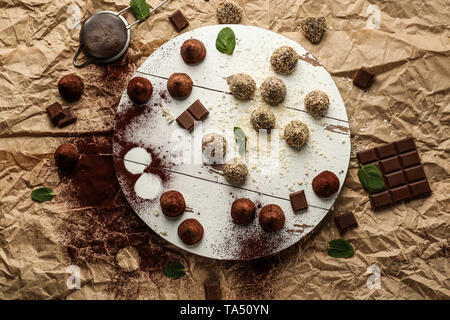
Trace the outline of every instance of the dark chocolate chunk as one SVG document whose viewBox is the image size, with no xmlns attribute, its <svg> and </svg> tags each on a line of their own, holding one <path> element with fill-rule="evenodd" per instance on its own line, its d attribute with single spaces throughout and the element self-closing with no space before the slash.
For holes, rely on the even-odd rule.
<svg viewBox="0 0 450 320">
<path fill-rule="evenodd" d="M 298 192 L 292 193 L 289 195 L 292 208 L 294 212 L 295 212 L 307 209 L 308 207 L 308 205 L 304 191 L 303 190 Z"/>
<path fill-rule="evenodd" d="M 70 107 L 63 110 L 64 117 L 58 122 L 58 127 L 61 128 L 76 122 L 77 119 L 72 109 Z"/>
<path fill-rule="evenodd" d="M 176 120 L 180 126 L 189 131 L 191 131 L 194 127 L 195 120 L 193 116 L 187 110 L 183 112 Z"/>
<path fill-rule="evenodd" d="M 388 186 L 388 187 L 392 188 L 406 183 L 406 179 L 405 176 L 402 171 L 397 171 L 385 175 L 385 179 Z"/>
<path fill-rule="evenodd" d="M 58 125 L 58 123 L 64 116 L 63 110 L 61 106 L 57 101 L 46 108 L 46 112 L 47 112 L 49 116 L 51 121 L 54 125 Z"/>
<path fill-rule="evenodd" d="M 335 217 L 335 222 L 340 232 L 343 232 L 349 228 L 356 227 L 358 226 L 358 224 L 355 217 L 352 212 L 349 211 Z"/>
<path fill-rule="evenodd" d="M 185 17 L 181 11 L 182 10 L 178 10 L 173 13 L 173 14 L 169 16 L 169 19 L 174 26 L 177 32 L 179 32 L 189 26 L 189 22 L 188 21 Z"/>
<path fill-rule="evenodd" d="M 403 168 L 405 168 L 418 164 L 420 164 L 420 159 L 416 150 L 403 154 L 402 153 L 399 157 Z"/>
<path fill-rule="evenodd" d="M 389 192 L 390 191 L 382 191 L 382 192 L 375 194 L 373 194 L 369 195 L 369 199 L 371 203 L 372 207 L 373 212 L 377 209 L 387 206 L 391 206 L 393 203 L 391 196 Z"/>
<path fill-rule="evenodd" d="M 417 180 L 424 179 L 426 178 L 423 167 L 420 163 L 420 165 L 408 168 L 403 171 L 405 172 L 408 182 L 412 182 Z"/>
<path fill-rule="evenodd" d="M 413 198 L 414 197 L 422 196 L 431 194 L 431 189 L 427 180 L 419 180 L 421 181 L 414 182 L 410 184 L 409 185 Z"/>
<path fill-rule="evenodd" d="M 386 144 L 376 147 L 375 150 L 379 158 L 382 159 L 395 155 L 397 153 L 395 147 L 394 143 L 388 143 L 390 144 Z"/>
<path fill-rule="evenodd" d="M 380 168 L 383 172 L 384 173 L 388 173 L 396 170 L 401 169 L 401 167 L 399 159 L 397 156 L 394 156 L 394 157 L 382 160 L 381 162 L 380 160 Z"/>
<path fill-rule="evenodd" d="M 220 300 L 221 298 L 221 294 L 220 285 L 219 281 L 215 281 L 209 280 L 204 283 L 205 295 L 206 300 Z"/>
<path fill-rule="evenodd" d="M 411 198 L 411 194 L 407 185 L 404 185 L 399 187 L 393 188 L 390 190 L 393 201 L 395 203 L 402 201 L 407 200 Z"/>
<path fill-rule="evenodd" d="M 402 139 L 395 142 L 394 143 L 396 147 L 397 151 L 397 153 L 401 153 L 412 150 L 416 149 L 415 143 L 413 138 L 412 137 L 408 137 L 403 139 Z"/>
<path fill-rule="evenodd" d="M 359 162 L 364 165 L 365 164 L 378 160 L 377 154 L 376 153 L 374 148 L 363 151 L 357 153 L 357 157 Z"/>
<path fill-rule="evenodd" d="M 200 101 L 201 100 L 196 100 L 187 110 L 193 115 L 196 120 L 199 120 L 197 121 L 203 120 L 208 116 L 209 112 L 203 105 Z"/>
<path fill-rule="evenodd" d="M 362 89 L 368 89 L 371 85 L 375 76 L 375 74 L 369 69 L 365 67 L 361 67 L 361 68 L 356 75 L 353 81 L 353 84 L 358 87 Z"/>
</svg>

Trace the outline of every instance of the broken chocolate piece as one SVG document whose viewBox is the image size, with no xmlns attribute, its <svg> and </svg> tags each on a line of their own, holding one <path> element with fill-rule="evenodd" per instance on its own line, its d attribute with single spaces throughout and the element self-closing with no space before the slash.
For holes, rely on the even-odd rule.
<svg viewBox="0 0 450 320">
<path fill-rule="evenodd" d="M 369 199 L 371 203 L 372 207 L 373 212 L 374 211 L 383 207 L 390 206 L 394 203 L 393 202 L 390 194 L 389 191 L 385 191 L 378 193 L 369 195 Z"/>
<path fill-rule="evenodd" d="M 169 16 L 169 19 L 174 26 L 177 32 L 179 32 L 189 26 L 189 22 L 188 21 L 185 17 L 181 11 L 182 10 L 178 10 L 173 13 L 173 14 Z"/>
<path fill-rule="evenodd" d="M 201 100 L 197 100 L 186 110 L 188 111 L 192 114 L 197 121 L 203 120 L 208 116 L 209 112 L 203 105 L 200 101 Z"/>
<path fill-rule="evenodd" d="M 362 89 L 368 89 L 371 85 L 374 79 L 375 75 L 371 70 L 365 67 L 361 67 L 361 68 L 356 75 L 353 81 L 353 84 L 358 87 Z"/>
<path fill-rule="evenodd" d="M 205 295 L 206 300 L 220 300 L 221 298 L 221 294 L 220 285 L 219 281 L 217 281 L 209 280 L 204 283 Z"/>
<path fill-rule="evenodd" d="M 292 193 L 289 195 L 292 208 L 294 212 L 295 212 L 307 209 L 308 207 L 308 205 L 304 191 L 303 190 L 298 192 Z"/>
<path fill-rule="evenodd" d="M 194 127 L 195 120 L 194 118 L 189 111 L 185 110 L 177 119 L 176 117 L 176 120 L 180 126 L 189 131 L 191 131 Z"/>
<path fill-rule="evenodd" d="M 63 110 L 64 118 L 61 119 L 58 123 L 58 127 L 61 128 L 76 122 L 77 119 L 71 107 L 70 107 Z"/>
<path fill-rule="evenodd" d="M 349 211 L 335 217 L 335 221 L 336 225 L 337 226 L 341 233 L 345 231 L 350 228 L 359 226 L 358 225 L 358 224 L 355 217 L 352 212 Z"/>
<path fill-rule="evenodd" d="M 49 116 L 51 121 L 54 125 L 58 125 L 58 123 L 64 116 L 63 110 L 61 106 L 57 101 L 46 108 L 46 111 Z"/>
</svg>

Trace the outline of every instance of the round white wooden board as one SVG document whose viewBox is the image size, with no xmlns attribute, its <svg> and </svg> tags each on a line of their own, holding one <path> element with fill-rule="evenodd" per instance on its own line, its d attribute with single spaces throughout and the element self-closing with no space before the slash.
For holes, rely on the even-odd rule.
<svg viewBox="0 0 450 320">
<path fill-rule="evenodd" d="M 274 49 L 284 45 L 293 47 L 300 56 L 314 59 L 301 45 L 279 34 L 252 26 L 230 25 L 237 37 L 237 44 L 233 55 L 222 54 L 214 47 L 218 32 L 226 25 L 214 25 L 196 29 L 180 35 L 163 45 L 148 58 L 135 74 L 151 81 L 154 89 L 152 97 L 146 105 L 140 106 L 133 105 L 125 92 L 121 99 L 116 118 L 114 141 L 114 151 L 116 172 L 124 194 L 132 207 L 148 226 L 174 245 L 196 254 L 212 258 L 236 260 L 256 258 L 273 254 L 293 245 L 319 224 L 333 204 L 339 193 L 328 199 L 317 198 L 312 189 L 311 182 L 316 175 L 325 170 L 330 170 L 338 176 L 342 187 L 347 171 L 350 154 L 350 137 L 346 109 L 337 87 L 329 74 L 322 66 L 300 59 L 294 73 L 288 76 L 276 75 L 270 65 L 270 57 Z M 268 136 L 258 136 L 249 124 L 250 114 L 255 107 L 264 105 L 258 89 L 252 101 L 244 102 L 236 100 L 229 92 L 226 77 L 236 73 L 246 73 L 252 76 L 259 87 L 264 79 L 270 76 L 278 76 L 286 83 L 287 97 L 282 106 L 270 107 L 276 117 L 276 129 Z M 211 132 L 222 134 L 227 140 L 227 159 L 238 156 L 232 130 L 237 126 L 242 128 L 248 137 L 248 160 L 249 176 L 245 185 L 238 187 L 230 186 L 220 172 L 202 164 L 200 148 L 202 135 Z M 249 226 L 238 226 L 232 222 L 230 211 L 232 201 L 242 197 L 249 198 L 259 205 L 278 204 L 283 210 L 287 219 L 284 228 L 276 233 L 266 233 L 260 227 L 257 216 Z M 162 214 L 159 202 L 160 195 L 166 190 L 176 190 L 182 193 L 191 212 L 185 212 L 179 219 L 168 219 Z M 199 98 L 211 114 L 192 132 L 185 131 L 174 121 L 170 123 L 171 116 L 176 118 Z M 310 129 L 310 136 L 307 144 L 299 151 L 291 149 L 281 137 L 286 124 L 295 119 L 304 121 Z M 174 72 L 186 73 L 193 79 L 194 87 L 190 96 L 182 101 L 171 99 L 166 88 L 167 78 Z M 330 99 L 330 109 L 324 118 L 317 120 L 305 112 L 303 101 L 306 94 L 313 90 L 321 90 L 327 93 Z M 181 44 L 189 38 L 201 39 L 207 50 L 206 59 L 196 67 L 184 64 L 179 52 Z M 187 218 L 196 218 L 204 227 L 204 237 L 196 246 L 187 246 L 177 236 L 178 225 Z M 143 150 L 132 149 L 138 147 L 154 153 L 154 157 L 162 160 L 161 168 L 170 178 L 162 182 L 159 177 L 150 173 L 140 173 L 149 165 L 149 155 Z M 304 212 L 293 213 L 288 194 L 304 189 L 309 206 Z M 181 149 L 194 150 L 192 157 L 195 161 L 186 161 L 173 165 L 174 154 Z M 161 182 L 161 190 L 154 189 Z"/>
</svg>

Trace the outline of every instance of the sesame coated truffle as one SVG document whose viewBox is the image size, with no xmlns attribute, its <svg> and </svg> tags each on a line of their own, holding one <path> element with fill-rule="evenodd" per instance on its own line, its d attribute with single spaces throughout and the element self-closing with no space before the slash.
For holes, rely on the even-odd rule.
<svg viewBox="0 0 450 320">
<path fill-rule="evenodd" d="M 184 212 L 186 207 L 184 198 L 182 194 L 177 191 L 172 190 L 165 192 L 161 195 L 160 199 L 160 203 L 163 214 L 169 217 L 178 217 Z"/>
<path fill-rule="evenodd" d="M 227 181 L 232 184 L 236 185 L 240 185 L 244 184 L 248 175 L 248 170 L 247 165 L 241 162 L 238 158 L 235 158 L 225 164 L 223 169 L 224 175 Z"/>
<path fill-rule="evenodd" d="M 61 96 L 67 101 L 72 102 L 79 100 L 83 92 L 84 88 L 84 84 L 81 78 L 74 74 L 64 75 L 59 81 L 58 84 L 58 89 Z"/>
<path fill-rule="evenodd" d="M 251 98 L 256 88 L 256 83 L 252 77 L 247 74 L 239 73 L 228 77 L 227 81 L 229 85 L 230 90 L 234 97 L 240 100 L 247 100 Z"/>
<path fill-rule="evenodd" d="M 190 94 L 192 90 L 193 86 L 193 82 L 191 78 L 187 74 L 183 73 L 173 73 L 169 78 L 167 84 L 167 88 L 171 96 L 176 99 L 183 99 L 187 98 Z"/>
<path fill-rule="evenodd" d="M 300 23 L 301 28 L 306 38 L 308 38 L 311 42 L 315 44 L 319 42 L 320 42 L 321 39 L 327 28 L 326 21 L 324 17 L 309 17 L 302 19 Z"/>
<path fill-rule="evenodd" d="M 148 79 L 141 77 L 135 77 L 129 81 L 127 88 L 127 93 L 131 100 L 136 103 L 141 104 L 146 103 L 150 98 L 153 92 L 153 88 L 151 83 Z"/>
<path fill-rule="evenodd" d="M 306 108 L 307 112 L 315 118 L 319 118 L 325 115 L 328 110 L 329 106 L 329 99 L 326 93 L 323 92 L 319 90 L 315 90 L 311 92 L 310 92 L 306 95 L 304 103 Z"/>
<path fill-rule="evenodd" d="M 254 219 L 256 211 L 256 207 L 254 203 L 249 199 L 245 198 L 241 198 L 234 201 L 231 208 L 231 215 L 234 222 L 238 224 L 248 224 Z"/>
<path fill-rule="evenodd" d="M 226 153 L 226 149 L 227 145 L 226 140 L 222 135 L 214 133 L 206 134 L 202 139 L 202 146 L 203 160 L 208 164 L 223 164 Z"/>
<path fill-rule="evenodd" d="M 284 138 L 289 145 L 293 148 L 298 149 L 305 144 L 308 139 L 309 135 L 309 130 L 306 124 L 298 120 L 294 120 L 286 125 L 284 132 Z"/>
<path fill-rule="evenodd" d="M 267 108 L 263 107 L 258 107 L 252 112 L 250 120 L 251 124 L 255 130 L 259 131 L 261 129 L 265 129 L 269 130 L 274 128 L 275 126 L 275 116 L 273 112 Z"/>
<path fill-rule="evenodd" d="M 187 219 L 180 224 L 178 228 L 178 235 L 183 242 L 188 245 L 192 245 L 198 243 L 202 238 L 204 231 L 204 230 L 201 224 L 195 219 L 189 218 L 191 219 Z"/>
<path fill-rule="evenodd" d="M 274 232 L 280 230 L 284 225 L 285 221 L 285 217 L 284 213 L 281 208 L 277 205 L 273 204 L 265 205 L 261 210 L 259 214 L 259 221 L 262 228 L 267 232 Z"/>
<path fill-rule="evenodd" d="M 200 40 L 194 39 L 190 39 L 185 41 L 182 45 L 180 49 L 180 53 L 182 58 L 186 64 L 193 65 L 199 64 L 200 63 L 205 59 L 206 55 L 206 49 L 204 45 Z"/>
<path fill-rule="evenodd" d="M 219 5 L 216 12 L 217 19 L 220 24 L 237 24 L 240 22 L 242 15 L 242 10 L 241 8 L 236 2 L 232 1 L 224 1 L 219 4 Z"/>
<path fill-rule="evenodd" d="M 72 144 L 68 143 L 64 143 L 59 146 L 56 150 L 54 156 L 56 165 L 61 169 L 64 170 L 69 170 L 75 167 L 79 159 L 79 152 L 77 148 Z"/>
<path fill-rule="evenodd" d="M 282 47 L 275 49 L 271 57 L 270 61 L 274 71 L 280 74 L 284 75 L 288 75 L 292 73 L 295 69 L 297 65 L 298 60 L 298 56 L 296 52 L 292 47 L 286 46 L 282 46 Z"/>
<path fill-rule="evenodd" d="M 283 81 L 277 77 L 269 77 L 262 83 L 261 88 L 261 94 L 264 100 L 268 103 L 272 105 L 276 105 L 280 103 L 285 100 L 286 94 L 286 87 Z"/>
</svg>

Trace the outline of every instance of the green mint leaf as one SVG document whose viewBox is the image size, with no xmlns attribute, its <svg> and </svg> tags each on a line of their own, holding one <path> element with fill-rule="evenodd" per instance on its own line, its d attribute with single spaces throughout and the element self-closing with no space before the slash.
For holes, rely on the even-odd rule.
<svg viewBox="0 0 450 320">
<path fill-rule="evenodd" d="M 131 10 L 132 10 L 137 20 L 144 20 L 148 17 L 150 16 L 150 8 L 146 1 L 144 0 L 131 0 L 130 3 Z"/>
<path fill-rule="evenodd" d="M 238 146 L 238 150 L 240 155 L 244 155 L 246 153 L 247 147 L 247 138 L 245 134 L 242 129 L 238 127 L 234 127 L 233 130 L 235 136 L 236 142 Z"/>
<path fill-rule="evenodd" d="M 354 254 L 354 249 L 350 243 L 346 240 L 342 239 L 336 239 L 338 240 L 333 240 L 329 242 L 328 249 L 328 255 L 335 258 L 348 258 L 353 256 Z"/>
<path fill-rule="evenodd" d="M 163 270 L 163 274 L 168 277 L 174 279 L 178 279 L 182 277 L 186 274 L 186 269 L 181 263 L 177 262 L 171 262 L 173 263 L 169 263 Z"/>
<path fill-rule="evenodd" d="M 364 188 L 370 192 L 374 193 L 383 190 L 385 185 L 383 177 L 381 172 L 376 166 L 372 164 L 368 164 L 360 168 L 358 172 L 358 176 L 361 183 Z"/>
<path fill-rule="evenodd" d="M 232 29 L 228 27 L 222 29 L 219 33 L 216 40 L 216 46 L 217 50 L 223 53 L 231 55 L 234 51 L 236 44 L 236 38 L 234 33 Z"/>
<path fill-rule="evenodd" d="M 32 199 L 39 202 L 43 202 L 52 200 L 55 195 L 52 189 L 42 187 L 44 188 L 39 188 L 32 191 L 31 196 Z"/>
</svg>

